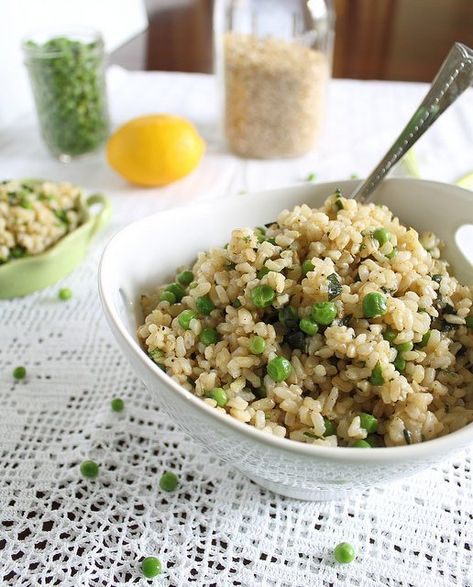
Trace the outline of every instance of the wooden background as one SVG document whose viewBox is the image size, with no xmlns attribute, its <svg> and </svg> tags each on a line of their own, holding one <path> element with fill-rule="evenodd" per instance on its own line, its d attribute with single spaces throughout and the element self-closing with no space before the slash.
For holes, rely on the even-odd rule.
<svg viewBox="0 0 473 587">
<path fill-rule="evenodd" d="M 473 0 L 334 0 L 337 18 L 334 58 L 334 76 L 343 78 L 430 81 L 454 41 L 461 41 L 473 47 Z M 147 32 L 134 39 L 111 56 L 111 61 L 132 69 L 140 69 L 197 72 L 212 72 L 212 0 L 146 0 L 149 19 L 149 28 Z"/>
</svg>

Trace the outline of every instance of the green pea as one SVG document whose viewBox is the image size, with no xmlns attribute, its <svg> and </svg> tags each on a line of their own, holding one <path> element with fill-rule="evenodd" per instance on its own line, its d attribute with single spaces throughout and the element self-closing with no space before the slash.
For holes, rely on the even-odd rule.
<svg viewBox="0 0 473 587">
<path fill-rule="evenodd" d="M 357 448 L 372 448 L 371 444 L 365 440 L 360 439 L 353 442 L 351 446 Z"/>
<path fill-rule="evenodd" d="M 332 436 L 336 433 L 336 429 L 335 424 L 331 421 L 324 417 L 325 430 L 323 434 L 324 437 Z"/>
<path fill-rule="evenodd" d="M 300 320 L 299 325 L 300 330 L 306 334 L 310 336 L 314 336 L 318 331 L 318 327 L 317 323 L 312 320 L 308 318 L 305 318 Z"/>
<path fill-rule="evenodd" d="M 466 327 L 470 329 L 473 329 L 473 316 L 468 316 L 466 319 Z"/>
<path fill-rule="evenodd" d="M 320 302 L 313 305 L 311 312 L 311 317 L 313 321 L 320 325 L 330 325 L 337 316 L 337 308 L 334 302 Z"/>
<path fill-rule="evenodd" d="M 120 398 L 113 398 L 111 402 L 111 407 L 112 411 L 117 412 L 122 412 L 124 408 L 124 401 Z"/>
<path fill-rule="evenodd" d="M 24 379 L 26 376 L 27 372 L 25 367 L 23 366 L 17 366 L 13 371 L 13 377 L 18 380 Z"/>
<path fill-rule="evenodd" d="M 373 235 L 374 239 L 378 241 L 380 247 L 382 246 L 391 239 L 391 234 L 384 228 L 379 228 L 374 231 Z"/>
<path fill-rule="evenodd" d="M 350 563 L 354 560 L 355 556 L 355 551 L 352 545 L 346 542 L 342 542 L 335 547 L 334 552 L 334 556 L 335 560 L 339 563 L 345 564 Z"/>
<path fill-rule="evenodd" d="M 80 465 L 80 471 L 83 477 L 86 478 L 93 479 L 97 477 L 99 473 L 99 465 L 91 460 L 84 460 Z"/>
<path fill-rule="evenodd" d="M 206 346 L 217 343 L 219 339 L 218 333 L 217 333 L 216 329 L 210 327 L 208 328 L 203 329 L 200 335 L 200 342 L 201 342 Z"/>
<path fill-rule="evenodd" d="M 233 307 L 237 309 L 241 307 L 242 304 L 241 303 L 239 299 L 237 299 L 239 298 L 235 299 L 232 305 L 233 305 Z"/>
<path fill-rule="evenodd" d="M 65 301 L 66 301 L 72 298 L 73 294 L 72 295 L 72 290 L 69 288 L 63 288 L 59 290 L 58 296 L 60 300 Z"/>
<path fill-rule="evenodd" d="M 150 579 L 160 575 L 162 571 L 162 567 L 161 562 L 158 558 L 154 557 L 146 557 L 141 564 L 141 569 L 144 577 Z"/>
<path fill-rule="evenodd" d="M 276 382 L 281 382 L 287 379 L 290 375 L 292 371 L 292 366 L 290 362 L 285 358 L 281 356 L 277 356 L 268 363 L 267 368 L 267 372 L 272 379 Z"/>
<path fill-rule="evenodd" d="M 361 427 L 365 429 L 368 433 L 368 434 L 376 432 L 378 424 L 378 422 L 376 418 L 372 415 L 368 413 L 361 413 L 359 417 L 360 417 L 360 423 Z"/>
<path fill-rule="evenodd" d="M 170 291 L 162 291 L 160 295 L 160 301 L 165 301 L 171 304 L 171 305 L 175 303 L 176 303 L 176 296 Z"/>
<path fill-rule="evenodd" d="M 255 336 L 250 339 L 249 349 L 252 354 L 258 354 L 256 355 L 263 353 L 266 347 L 266 341 L 260 336 Z"/>
<path fill-rule="evenodd" d="M 398 332 L 388 327 L 387 327 L 383 334 L 383 338 L 389 342 L 392 343 L 397 336 L 398 334 Z"/>
<path fill-rule="evenodd" d="M 194 278 L 194 274 L 189 270 L 185 270 L 183 271 L 177 275 L 177 282 L 181 284 L 183 286 L 188 286 L 192 282 Z"/>
<path fill-rule="evenodd" d="M 401 372 L 404 371 L 404 370 L 406 366 L 406 362 L 399 354 L 394 361 L 393 363 L 397 371 Z"/>
<path fill-rule="evenodd" d="M 198 317 L 196 313 L 192 310 L 188 309 L 180 313 L 178 317 L 178 321 L 180 325 L 183 329 L 187 330 L 190 328 L 190 324 L 191 320 L 195 319 Z"/>
<path fill-rule="evenodd" d="M 380 362 L 378 361 L 372 371 L 370 378 L 370 383 L 375 386 L 380 386 L 384 384 L 384 378 L 382 372 L 382 368 Z"/>
<path fill-rule="evenodd" d="M 175 300 L 176 302 L 180 302 L 184 296 L 185 294 L 185 289 L 180 284 L 176 283 L 172 283 L 165 288 L 165 291 L 171 292 L 175 296 Z"/>
<path fill-rule="evenodd" d="M 278 314 L 279 322 L 289 329 L 293 329 L 297 328 L 298 324 L 298 317 L 297 310 L 290 306 L 285 306 L 279 310 Z"/>
<path fill-rule="evenodd" d="M 162 490 L 170 492 L 175 490 L 178 485 L 178 478 L 173 472 L 167 471 L 162 474 L 162 475 L 159 481 L 159 485 Z"/>
<path fill-rule="evenodd" d="M 378 292 L 369 292 L 363 299 L 362 305 L 363 307 L 363 313 L 365 318 L 372 318 L 384 315 L 387 311 L 387 304 L 386 299 L 384 295 Z"/>
<path fill-rule="evenodd" d="M 258 285 L 251 290 L 250 296 L 253 303 L 257 308 L 264 308 L 270 306 L 276 296 L 275 292 L 272 288 L 267 285 Z"/>
<path fill-rule="evenodd" d="M 215 308 L 214 304 L 208 295 L 196 298 L 196 308 L 199 313 L 205 315 L 209 315 Z"/>
<path fill-rule="evenodd" d="M 396 256 L 398 252 L 398 249 L 395 247 L 393 247 L 392 251 L 384 256 L 390 260 Z"/>
<path fill-rule="evenodd" d="M 309 272 L 314 270 L 315 266 L 312 262 L 311 260 L 306 259 L 302 264 L 302 272 L 304 276 Z"/>
<path fill-rule="evenodd" d="M 414 345 L 413 344 L 413 343 L 409 341 L 410 342 L 405 342 L 394 346 L 398 352 L 398 354 L 405 352 L 408 352 L 412 350 Z"/>
<path fill-rule="evenodd" d="M 210 398 L 214 399 L 219 407 L 223 407 L 227 404 L 228 400 L 227 392 L 223 388 L 219 387 L 212 389 L 209 394 Z"/>
</svg>

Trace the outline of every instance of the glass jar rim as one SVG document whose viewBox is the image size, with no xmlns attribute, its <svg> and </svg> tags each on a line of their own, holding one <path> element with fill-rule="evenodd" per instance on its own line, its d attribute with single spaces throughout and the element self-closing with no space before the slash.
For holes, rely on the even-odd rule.
<svg viewBox="0 0 473 587">
<path fill-rule="evenodd" d="M 104 47 L 103 37 L 100 31 L 92 27 L 84 26 L 64 26 L 62 27 L 56 26 L 54 27 L 47 27 L 36 29 L 25 35 L 22 40 L 21 45 L 25 57 L 46 58 L 56 57 L 63 54 L 65 50 L 44 50 L 44 44 L 48 41 L 59 37 L 81 42 L 85 44 L 89 44 L 96 43 L 99 50 Z M 32 46 L 29 44 L 32 40 L 37 46 Z"/>
</svg>

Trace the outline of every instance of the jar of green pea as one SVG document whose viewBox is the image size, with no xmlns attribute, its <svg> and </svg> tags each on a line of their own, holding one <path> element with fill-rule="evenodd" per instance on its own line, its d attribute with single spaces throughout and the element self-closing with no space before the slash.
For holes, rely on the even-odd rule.
<svg viewBox="0 0 473 587">
<path fill-rule="evenodd" d="M 91 29 L 78 27 L 67 32 L 60 33 L 49 31 L 44 31 L 27 37 L 23 42 L 23 51 L 36 106 L 41 133 L 45 143 L 52 155 L 63 161 L 97 150 L 106 140 L 109 130 L 109 125 L 104 68 L 104 45 L 100 33 Z"/>
</svg>

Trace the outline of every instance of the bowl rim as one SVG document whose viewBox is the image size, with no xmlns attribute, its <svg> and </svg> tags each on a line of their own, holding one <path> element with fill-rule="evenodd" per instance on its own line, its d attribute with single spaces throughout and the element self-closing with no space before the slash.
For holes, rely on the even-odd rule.
<svg viewBox="0 0 473 587">
<path fill-rule="evenodd" d="M 147 369 L 152 371 L 157 378 L 157 382 L 170 388 L 204 415 L 214 418 L 224 427 L 228 427 L 256 442 L 278 450 L 303 456 L 336 461 L 373 462 L 381 463 L 417 460 L 423 457 L 432 456 L 460 449 L 473 441 L 473 422 L 457 430 L 440 437 L 414 444 L 389 447 L 375 447 L 373 451 L 355 447 L 332 447 L 302 443 L 286 437 L 279 437 L 268 434 L 225 413 L 221 413 L 184 388 L 165 373 L 148 357 L 138 342 L 132 337 L 120 318 L 114 306 L 111 290 L 107 286 L 107 268 L 115 243 L 127 237 L 127 233 L 136 231 L 138 226 L 145 222 L 152 222 L 154 218 L 166 216 L 174 217 L 182 209 L 193 209 L 206 208 L 211 204 L 214 213 L 234 201 L 247 202 L 239 194 L 210 201 L 201 201 L 188 206 L 175 207 L 135 220 L 118 231 L 108 242 L 101 256 L 98 273 L 98 286 L 100 299 L 107 319 L 114 333 L 119 335 L 121 339 Z M 448 183 L 412 178 L 390 178 L 384 181 L 430 184 L 469 194 L 469 190 Z M 260 197 L 270 197 L 274 192 L 289 189 L 301 188 L 300 184 L 250 192 Z M 341 180 L 316 183 L 317 188 L 336 183 L 355 186 L 360 180 Z"/>
</svg>

